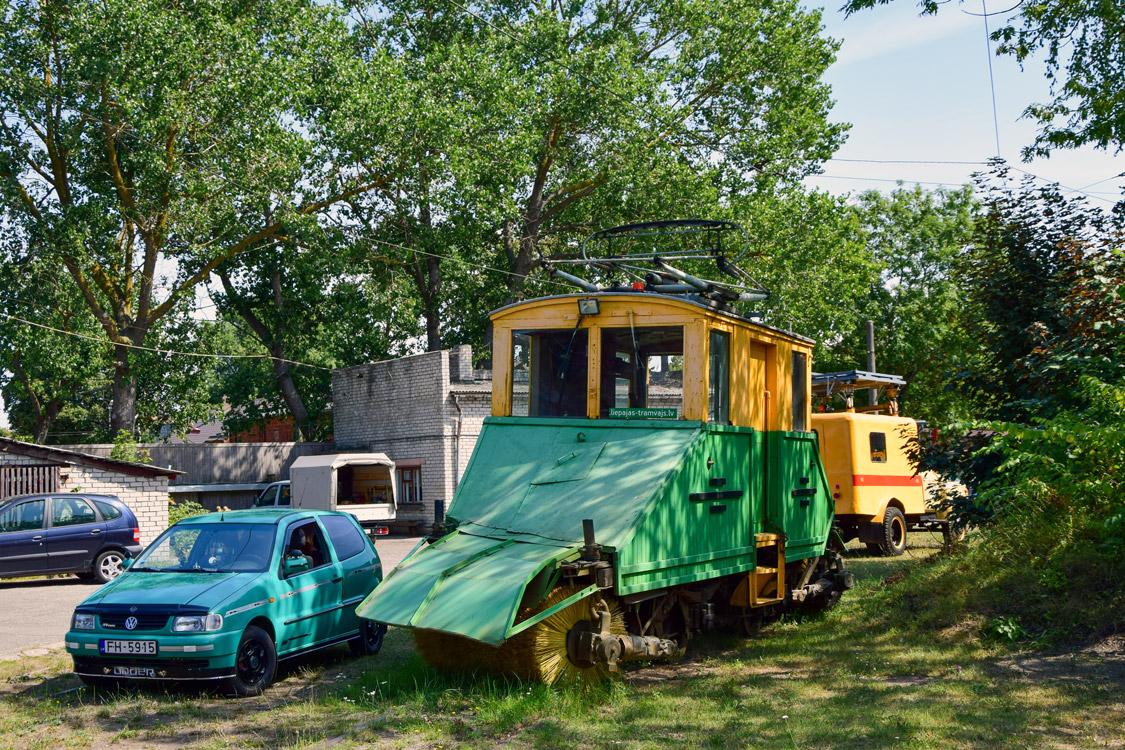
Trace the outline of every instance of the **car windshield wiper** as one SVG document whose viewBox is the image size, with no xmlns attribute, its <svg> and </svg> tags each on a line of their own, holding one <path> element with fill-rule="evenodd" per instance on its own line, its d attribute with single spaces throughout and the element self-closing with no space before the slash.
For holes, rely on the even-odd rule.
<svg viewBox="0 0 1125 750">
<path fill-rule="evenodd" d="M 145 566 L 131 566 L 128 570 L 132 572 L 165 572 L 166 569 L 153 568 Z"/>
</svg>

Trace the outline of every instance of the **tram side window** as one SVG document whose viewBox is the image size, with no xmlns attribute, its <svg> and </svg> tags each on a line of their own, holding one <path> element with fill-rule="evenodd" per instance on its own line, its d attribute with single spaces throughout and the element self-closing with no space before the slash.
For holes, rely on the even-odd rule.
<svg viewBox="0 0 1125 750">
<path fill-rule="evenodd" d="M 586 418 L 588 330 L 572 330 L 519 331 L 512 334 L 512 416 Z"/>
<path fill-rule="evenodd" d="M 807 420 L 808 400 L 807 365 L 807 355 L 802 352 L 794 352 L 792 360 L 793 365 L 792 382 L 793 431 L 808 431 Z"/>
<path fill-rule="evenodd" d="M 620 416 L 680 419 L 683 407 L 683 368 L 684 338 L 683 328 L 678 326 L 661 327 L 607 328 L 601 330 L 601 352 L 600 417 Z"/>
<path fill-rule="evenodd" d="M 730 338 L 729 334 L 721 331 L 711 331 L 710 336 L 708 421 L 712 423 L 729 424 L 729 400 Z"/>
</svg>

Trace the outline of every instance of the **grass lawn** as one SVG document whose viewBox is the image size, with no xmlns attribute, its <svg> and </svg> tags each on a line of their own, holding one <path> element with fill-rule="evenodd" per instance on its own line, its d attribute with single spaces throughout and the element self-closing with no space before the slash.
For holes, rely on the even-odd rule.
<svg viewBox="0 0 1125 750">
<path fill-rule="evenodd" d="M 435 672 L 415 656 L 408 632 L 390 630 L 382 654 L 353 660 L 343 648 L 288 664 L 265 697 L 235 701 L 189 691 L 95 694 L 71 676 L 65 653 L 0 664 L 0 748 L 318 747 L 467 748 L 481 747 L 608 748 L 1053 748 L 1125 747 L 1125 656 L 1095 648 L 1063 655 L 1023 654 L 1010 643 L 981 637 L 985 623 L 966 620 L 942 628 L 905 624 L 900 620 L 902 577 L 927 564 L 938 545 L 930 543 L 889 561 L 848 553 L 860 584 L 826 615 L 774 622 L 753 639 L 718 633 L 695 639 L 682 662 L 631 668 L 621 681 L 592 688 L 558 688 Z"/>
</svg>

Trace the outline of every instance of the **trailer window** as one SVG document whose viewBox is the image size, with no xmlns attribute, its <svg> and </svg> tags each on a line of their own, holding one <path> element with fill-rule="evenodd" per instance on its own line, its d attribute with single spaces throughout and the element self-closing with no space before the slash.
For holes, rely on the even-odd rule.
<svg viewBox="0 0 1125 750">
<path fill-rule="evenodd" d="M 566 330 L 517 331 L 512 334 L 512 377 L 511 416 L 586 418 L 586 396 L 588 331 L 584 329 Z"/>
<path fill-rule="evenodd" d="M 730 352 L 729 343 L 730 337 L 728 333 L 713 330 L 710 334 L 709 377 L 709 398 L 708 421 L 712 423 L 729 424 L 729 372 Z"/>
<path fill-rule="evenodd" d="M 886 435 L 882 432 L 870 432 L 870 439 L 871 461 L 877 463 L 887 463 Z"/>
<path fill-rule="evenodd" d="M 682 414 L 683 402 L 683 368 L 684 338 L 683 327 L 661 327 L 609 328 L 601 329 L 601 360 L 600 417 L 651 418 L 679 419 Z"/>
</svg>

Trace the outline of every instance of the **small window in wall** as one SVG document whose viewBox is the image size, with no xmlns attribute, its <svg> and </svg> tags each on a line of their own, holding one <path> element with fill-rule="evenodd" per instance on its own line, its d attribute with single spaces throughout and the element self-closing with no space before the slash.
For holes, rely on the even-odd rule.
<svg viewBox="0 0 1125 750">
<path fill-rule="evenodd" d="M 792 382 L 793 431 L 808 431 L 807 419 L 809 390 L 807 376 L 807 355 L 802 352 L 794 352 L 792 360 L 793 367 Z"/>
<path fill-rule="evenodd" d="M 708 421 L 712 423 L 725 424 L 730 424 L 729 409 L 730 390 L 729 386 L 730 354 L 730 337 L 728 333 L 713 330 L 710 334 L 709 379 L 709 396 Z"/>
<path fill-rule="evenodd" d="M 877 463 L 887 463 L 886 435 L 882 432 L 870 432 L 870 441 L 871 461 Z"/>
<path fill-rule="evenodd" d="M 601 330 L 601 352 L 600 417 L 610 417 L 679 419 L 682 415 L 683 403 L 684 332 L 682 327 L 661 327 L 609 328 Z"/>
<path fill-rule="evenodd" d="M 588 330 L 566 330 L 517 331 L 512 335 L 511 398 L 511 416 L 586 418 Z"/>
<path fill-rule="evenodd" d="M 399 503 L 415 503 L 419 504 L 423 502 L 422 493 L 422 488 L 419 468 L 397 468 L 399 486 L 398 499 Z"/>
</svg>

